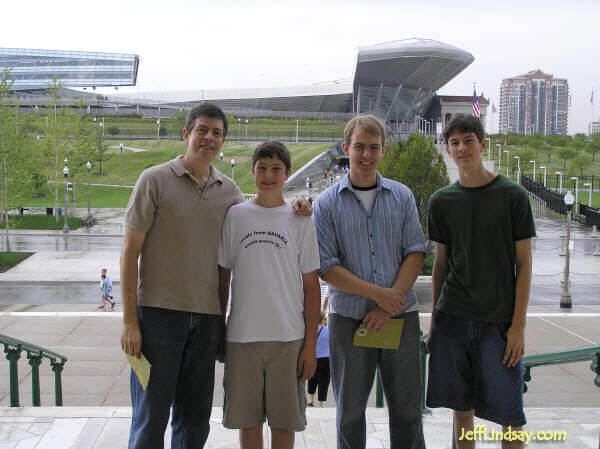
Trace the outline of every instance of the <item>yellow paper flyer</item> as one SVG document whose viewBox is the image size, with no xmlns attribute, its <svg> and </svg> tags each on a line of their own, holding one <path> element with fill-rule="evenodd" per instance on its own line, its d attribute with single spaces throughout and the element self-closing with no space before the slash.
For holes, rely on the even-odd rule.
<svg viewBox="0 0 600 449">
<path fill-rule="evenodd" d="M 143 354 L 140 354 L 140 360 L 134 357 L 127 354 L 126 355 L 127 360 L 136 374 L 141 385 L 144 390 L 146 389 L 148 384 L 150 375 L 151 365 Z"/>
<path fill-rule="evenodd" d="M 362 323 L 355 333 L 353 343 L 354 346 L 368 347 L 386 349 L 398 349 L 401 340 L 404 321 L 403 319 L 390 319 L 385 327 L 382 331 L 378 332 L 369 329 Z"/>
</svg>

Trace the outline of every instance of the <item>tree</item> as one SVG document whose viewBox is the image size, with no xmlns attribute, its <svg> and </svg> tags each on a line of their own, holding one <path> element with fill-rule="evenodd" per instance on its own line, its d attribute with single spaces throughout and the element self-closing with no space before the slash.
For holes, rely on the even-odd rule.
<svg viewBox="0 0 600 449">
<path fill-rule="evenodd" d="M 380 173 L 386 177 L 401 182 L 410 188 L 414 195 L 422 227 L 426 233 L 429 203 L 429 199 L 434 192 L 449 184 L 449 180 L 445 163 L 442 155 L 435 146 L 432 140 L 416 134 L 412 134 L 405 143 L 400 140 L 394 142 L 389 145 L 387 151 L 379 167 Z"/>
<path fill-rule="evenodd" d="M 599 152 L 600 150 L 600 137 L 599 135 L 595 135 L 590 142 L 586 144 L 585 149 L 586 152 L 592 155 L 592 159 L 594 162 L 595 158 L 595 154 Z"/>
<path fill-rule="evenodd" d="M 107 128 L 107 130 L 108 134 L 114 137 L 120 134 L 120 129 L 116 126 L 111 126 Z"/>
<path fill-rule="evenodd" d="M 571 160 L 570 167 L 569 176 L 577 176 L 577 174 L 573 173 L 576 169 L 580 170 L 579 176 L 583 176 L 583 169 L 590 166 L 592 161 L 589 155 L 584 154 L 580 154 Z"/>
<path fill-rule="evenodd" d="M 575 158 L 577 155 L 577 151 L 569 147 L 565 148 L 562 148 L 558 151 L 560 159 L 564 160 L 563 161 L 563 170 L 566 170 L 566 161 Z"/>
<path fill-rule="evenodd" d="M 26 139 L 23 132 L 25 125 L 29 118 L 22 115 L 17 104 L 10 106 L 8 98 L 10 84 L 9 80 L 10 70 L 5 70 L 0 77 L 0 174 L 1 190 L 0 197 L 2 201 L 1 206 L 4 214 L 7 250 L 10 251 L 8 235 L 9 221 L 9 211 L 22 207 L 27 199 L 31 198 L 34 187 L 34 169 L 38 164 L 37 152 L 31 150 L 31 139 Z"/>
</svg>

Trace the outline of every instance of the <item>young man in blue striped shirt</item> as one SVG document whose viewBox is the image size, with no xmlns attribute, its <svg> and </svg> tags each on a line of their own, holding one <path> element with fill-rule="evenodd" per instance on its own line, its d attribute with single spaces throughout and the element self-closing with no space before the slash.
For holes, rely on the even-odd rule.
<svg viewBox="0 0 600 449">
<path fill-rule="evenodd" d="M 321 263 L 320 276 L 331 285 L 329 302 L 330 356 L 333 389 L 337 407 L 338 449 L 363 449 L 366 443 L 365 409 L 374 380 L 376 368 L 380 367 L 384 392 L 388 402 L 391 448 L 424 448 L 421 415 L 421 378 L 419 356 L 419 325 L 417 299 L 412 287 L 424 262 L 425 244 L 414 198 L 410 190 L 401 183 L 384 178 L 376 170 L 386 151 L 384 128 L 374 116 L 366 115 L 353 118 L 345 127 L 343 150 L 350 160 L 350 172 L 339 182 L 321 195 L 315 205 L 314 216 L 317 232 Z M 391 319 L 405 319 L 400 346 L 397 350 L 357 347 L 353 346 L 354 333 L 362 323 L 376 331 L 382 330 Z"/>
</svg>

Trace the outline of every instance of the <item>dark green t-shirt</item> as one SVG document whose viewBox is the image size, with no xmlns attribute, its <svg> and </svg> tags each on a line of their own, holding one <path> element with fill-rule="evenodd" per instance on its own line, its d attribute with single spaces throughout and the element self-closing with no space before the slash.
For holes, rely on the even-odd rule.
<svg viewBox="0 0 600 449">
<path fill-rule="evenodd" d="M 516 254 L 515 241 L 535 237 L 535 224 L 527 193 L 524 188 L 501 175 L 497 175 L 491 182 L 483 186 L 474 188 L 463 187 L 457 182 L 434 193 L 430 199 L 429 226 L 429 239 L 446 245 L 448 254 L 448 272 L 435 308 L 455 316 L 478 321 L 493 323 L 511 323 L 514 310 L 516 269 Z"/>
</svg>

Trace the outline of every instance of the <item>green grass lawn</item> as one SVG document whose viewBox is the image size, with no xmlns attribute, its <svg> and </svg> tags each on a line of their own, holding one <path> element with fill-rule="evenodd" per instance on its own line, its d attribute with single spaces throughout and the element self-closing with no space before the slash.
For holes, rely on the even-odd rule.
<svg viewBox="0 0 600 449">
<path fill-rule="evenodd" d="M 9 227 L 12 229 L 25 229 L 48 230 L 53 230 L 62 229 L 64 225 L 64 216 L 60 216 L 58 226 L 56 223 L 56 217 L 51 215 L 33 214 L 27 214 L 23 215 L 9 215 Z M 83 226 L 83 222 L 82 218 L 69 216 L 68 219 L 68 225 L 69 229 L 77 229 Z"/>
<path fill-rule="evenodd" d="M 128 141 L 127 146 L 149 150 L 144 152 L 123 151 L 123 186 L 130 186 L 134 185 L 141 172 L 145 169 L 172 159 L 185 152 L 185 143 L 176 141 L 140 141 Z M 104 176 L 91 175 L 91 184 L 104 184 L 104 186 L 90 186 L 90 203 L 92 208 L 125 207 L 133 190 L 129 187 L 110 187 L 119 184 L 120 168 L 120 149 L 109 149 L 110 159 L 103 162 L 102 169 Z M 226 175 L 231 177 L 231 166 L 230 162 L 232 158 L 236 160 L 234 171 L 235 179 L 244 193 L 256 193 L 256 189 L 251 172 L 251 157 L 255 146 L 244 147 L 243 144 L 227 142 L 222 149 L 224 156 L 222 166 L 222 170 Z M 291 143 L 286 145 L 292 154 L 292 172 L 301 167 L 313 158 L 330 147 L 329 143 Z M 87 208 L 87 176 L 74 181 L 77 185 L 77 199 L 73 199 L 73 191 L 69 192 L 69 206 Z M 29 199 L 24 207 L 54 207 L 54 194 L 46 184 L 39 192 L 45 197 Z M 64 187 L 62 183 L 59 192 L 59 207 L 64 207 Z M 221 168 L 221 160 L 217 157 L 214 162 L 215 167 Z"/>
<path fill-rule="evenodd" d="M 9 252 L 0 252 L 0 272 L 4 272 L 8 270 L 16 265 L 34 253 Z"/>
<path fill-rule="evenodd" d="M 110 137 L 108 129 L 116 126 L 119 130 L 119 134 L 114 137 L 141 136 L 155 137 L 157 133 L 156 118 L 145 118 L 104 117 L 105 137 Z M 248 138 L 252 139 L 257 137 L 284 138 L 291 139 L 296 137 L 296 120 L 249 119 L 248 126 Z M 345 122 L 300 120 L 298 128 L 298 133 L 300 138 L 342 139 Z M 229 117 L 228 138 L 245 138 L 246 134 L 245 118 L 239 125 L 236 118 Z M 167 137 L 180 137 L 183 122 L 173 119 L 161 118 L 161 127 L 167 128 Z M 91 120 L 88 126 L 93 126 Z"/>
</svg>

